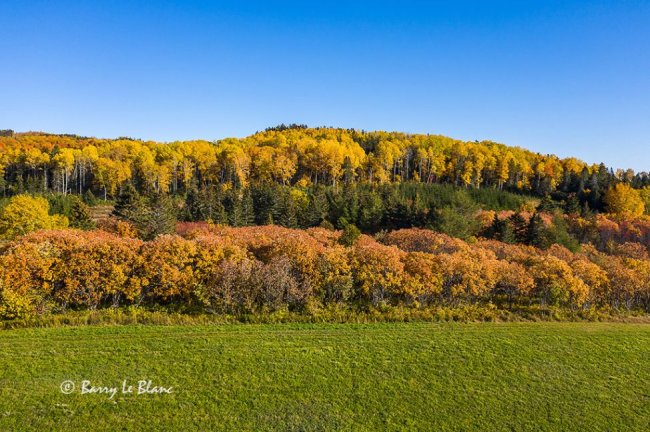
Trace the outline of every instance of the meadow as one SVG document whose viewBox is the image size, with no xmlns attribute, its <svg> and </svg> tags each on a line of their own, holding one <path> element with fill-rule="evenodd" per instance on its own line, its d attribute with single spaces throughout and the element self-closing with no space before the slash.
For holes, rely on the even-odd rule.
<svg viewBox="0 0 650 432">
<path fill-rule="evenodd" d="M 650 430 L 650 326 L 642 324 L 600 323 L 380 323 L 376 324 L 242 324 L 179 326 L 94 326 L 18 329 L 0 331 L 0 430 L 154 430 L 293 430 L 297 431 L 368 430 L 597 431 Z M 93 387 L 117 387 L 115 396 L 105 393 L 80 394 L 84 379 Z M 137 394 L 139 380 L 151 381 L 149 389 L 164 387 L 172 393 Z M 76 386 L 70 395 L 62 393 L 61 384 L 69 379 Z M 123 392 L 124 379 L 133 389 L 133 393 Z"/>
</svg>

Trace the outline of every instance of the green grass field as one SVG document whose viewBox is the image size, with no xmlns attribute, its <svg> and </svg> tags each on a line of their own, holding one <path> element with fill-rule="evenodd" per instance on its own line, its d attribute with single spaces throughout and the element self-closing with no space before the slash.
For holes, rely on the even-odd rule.
<svg viewBox="0 0 650 432">
<path fill-rule="evenodd" d="M 364 324 L 291 325 L 155 326 L 91 327 L 9 330 L 0 332 L 0 430 L 234 430 L 352 430 L 469 430 L 650 431 L 650 325 L 631 324 L 563 323 L 457 324 Z M 172 387 L 172 394 L 136 394 L 138 380 L 152 380 L 152 386 Z M 89 380 L 93 386 L 119 387 L 118 394 L 80 394 L 81 380 Z M 62 394 L 60 384 L 69 379 L 76 385 L 73 394 Z M 134 394 L 120 394 L 124 379 L 134 386 Z"/>
</svg>

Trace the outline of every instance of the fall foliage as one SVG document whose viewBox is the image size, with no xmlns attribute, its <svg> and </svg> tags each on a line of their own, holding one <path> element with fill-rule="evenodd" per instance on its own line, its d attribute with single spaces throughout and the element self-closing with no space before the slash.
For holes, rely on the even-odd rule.
<svg viewBox="0 0 650 432">
<path fill-rule="evenodd" d="M 27 195 L 18 195 L 13 197 L 5 207 L 0 212 L 0 237 L 9 238 L 9 239 L 41 229 L 62 228 L 68 226 L 68 220 L 64 216 L 56 215 L 49 215 L 49 205 L 46 199 Z"/>
<path fill-rule="evenodd" d="M 0 136 L 1 211 L 0 215 L 0 315 L 7 319 L 69 309 L 90 309 L 127 305 L 169 306 L 216 313 L 249 314 L 281 310 L 300 311 L 333 306 L 359 309 L 392 306 L 419 308 L 435 305 L 496 304 L 505 307 L 533 305 L 579 308 L 605 307 L 646 310 L 650 307 L 650 218 L 644 214 L 650 207 L 650 177 L 645 173 L 615 171 L 571 158 L 561 159 L 491 142 L 465 142 L 440 136 L 289 126 L 271 128 L 242 139 L 161 143 L 123 138 L 113 140 L 33 133 Z M 98 219 L 92 213 L 99 201 L 106 216 Z"/>
<path fill-rule="evenodd" d="M 471 189 L 490 188 L 530 193 L 541 196 L 553 193 L 576 194 L 582 202 L 597 210 L 604 210 L 603 194 L 619 182 L 631 183 L 637 190 L 650 185 L 650 178 L 647 173 L 608 169 L 604 164 L 591 165 L 574 158 L 561 159 L 553 155 L 545 155 L 489 141 L 467 142 L 438 135 L 418 135 L 393 132 L 368 132 L 349 129 L 313 128 L 292 125 L 271 128 L 241 139 L 229 138 L 216 141 L 190 141 L 162 143 L 125 138 L 105 139 L 38 133 L 17 133 L 10 136 L 0 136 L 0 166 L 5 192 L 50 192 L 81 194 L 91 189 L 100 196 L 116 198 L 122 185 L 127 182 L 134 184 L 140 193 L 154 192 L 185 193 L 194 187 L 202 190 L 212 185 L 228 184 L 239 189 L 253 183 L 274 183 L 282 185 L 307 186 L 361 182 L 371 184 L 381 184 L 393 182 L 444 183 Z"/>
<path fill-rule="evenodd" d="M 241 314 L 284 309 L 297 311 L 334 304 L 358 308 L 386 305 L 414 307 L 490 302 L 525 305 L 538 304 L 575 308 L 604 307 L 649 309 L 650 302 L 650 259 L 646 249 L 635 244 L 622 245 L 607 255 L 590 245 L 575 253 L 556 244 L 547 250 L 489 240 L 481 240 L 470 243 L 428 230 L 406 229 L 393 232 L 378 240 L 363 234 L 352 245 L 342 246 L 339 241 L 342 232 L 323 229 L 294 230 L 276 226 L 245 227 L 241 228 L 203 224 L 185 225 L 180 235 L 164 235 L 148 242 L 100 231 L 60 230 L 34 232 L 4 245 L 0 255 L 0 310 L 5 319 L 73 308 L 95 308 L 135 304 L 177 304 L 219 313 Z"/>
<path fill-rule="evenodd" d="M 605 200 L 608 212 L 617 215 L 632 217 L 637 217 L 641 215 L 645 212 L 645 204 L 639 192 L 628 185 L 623 183 L 618 183 L 608 190 L 605 196 Z"/>
</svg>

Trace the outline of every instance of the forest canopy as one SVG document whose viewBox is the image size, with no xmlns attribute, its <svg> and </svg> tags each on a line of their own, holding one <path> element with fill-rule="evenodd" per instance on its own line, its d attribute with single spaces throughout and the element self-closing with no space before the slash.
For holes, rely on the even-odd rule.
<svg viewBox="0 0 650 432">
<path fill-rule="evenodd" d="M 636 173 L 632 170 L 612 170 L 601 164 L 588 164 L 575 158 L 564 158 L 536 153 L 517 147 L 512 147 L 490 141 L 468 142 L 437 135 L 408 134 L 395 132 L 370 132 L 348 129 L 326 128 L 308 128 L 303 125 L 280 125 L 241 139 L 228 138 L 212 142 L 204 140 L 163 143 L 126 138 L 106 139 L 39 133 L 15 133 L 0 137 L 0 161 L 1 187 L 4 194 L 50 191 L 81 194 L 89 190 L 106 198 L 115 198 L 124 182 L 133 183 L 139 192 L 156 191 L 175 194 L 183 193 L 193 187 L 203 188 L 217 184 L 228 184 L 234 187 L 244 187 L 252 182 L 271 182 L 283 185 L 305 186 L 320 185 L 335 186 L 342 183 L 359 183 L 378 184 L 410 182 L 426 183 L 445 183 L 468 188 L 493 188 L 543 196 L 550 194 L 576 194 L 593 209 L 604 210 L 603 194 L 615 183 L 624 182 L 638 190 L 650 185 L 650 176 L 646 173 Z"/>
</svg>

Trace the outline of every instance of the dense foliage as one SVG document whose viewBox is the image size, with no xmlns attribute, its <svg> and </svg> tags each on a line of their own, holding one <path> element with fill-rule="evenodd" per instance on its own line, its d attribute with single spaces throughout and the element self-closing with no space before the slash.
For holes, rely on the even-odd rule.
<svg viewBox="0 0 650 432">
<path fill-rule="evenodd" d="M 214 142 L 198 141 L 159 143 L 124 138 L 112 140 L 37 133 L 11 134 L 0 136 L 0 188 L 7 194 L 54 191 L 63 194 L 82 194 L 89 190 L 106 198 L 116 198 L 123 184 L 130 181 L 142 195 L 151 191 L 187 194 L 193 187 L 202 190 L 219 184 L 238 189 L 253 183 L 305 186 L 359 183 L 375 184 L 415 182 L 428 184 L 443 183 L 475 189 L 486 188 L 505 189 L 542 196 L 553 194 L 557 200 L 575 199 L 581 204 L 602 212 L 606 207 L 603 197 L 608 189 L 621 181 L 641 190 L 650 184 L 648 173 L 635 174 L 632 170 L 612 170 L 603 165 L 590 165 L 574 158 L 562 159 L 488 141 L 465 142 L 441 136 L 319 128 L 292 125 L 271 128 L 242 139 L 229 138 Z"/>
<path fill-rule="evenodd" d="M 42 231 L 21 237 L 5 246 L 0 257 L 0 314 L 6 319 L 68 309 L 89 309 L 132 304 L 175 305 L 207 311 L 234 314 L 267 312 L 277 310 L 306 311 L 332 306 L 361 309 L 386 305 L 396 305 L 417 308 L 433 305 L 454 305 L 491 302 L 503 306 L 541 304 L 574 308 L 607 307 L 648 310 L 650 306 L 650 259 L 646 249 L 630 243 L 619 246 L 607 254 L 585 245 L 578 254 L 556 244 L 547 250 L 489 240 L 470 243 L 428 230 L 406 229 L 380 235 L 377 239 L 356 233 L 342 240 L 342 232 L 318 228 L 295 230 L 275 226 L 234 228 L 204 224 L 185 223 L 178 227 L 180 235 L 163 235 L 149 241 L 119 236 L 102 231 L 87 232 L 78 230 Z"/>
<path fill-rule="evenodd" d="M 388 305 L 418 309 L 426 306 L 495 303 L 502 307 L 537 304 L 577 308 L 605 307 L 648 310 L 650 303 L 650 217 L 650 194 L 648 174 L 609 170 L 603 165 L 591 166 L 573 158 L 560 159 L 490 142 L 463 142 L 439 136 L 360 131 L 290 125 L 271 128 L 246 138 L 161 144 L 130 139 L 104 140 L 65 135 L 9 134 L 0 137 L 1 188 L 5 197 L 0 199 L 0 316 L 12 318 L 68 309 L 91 309 L 123 305 L 168 305 L 227 314 L 247 314 L 280 310 L 307 311 L 331 306 L 358 309 Z"/>
</svg>

